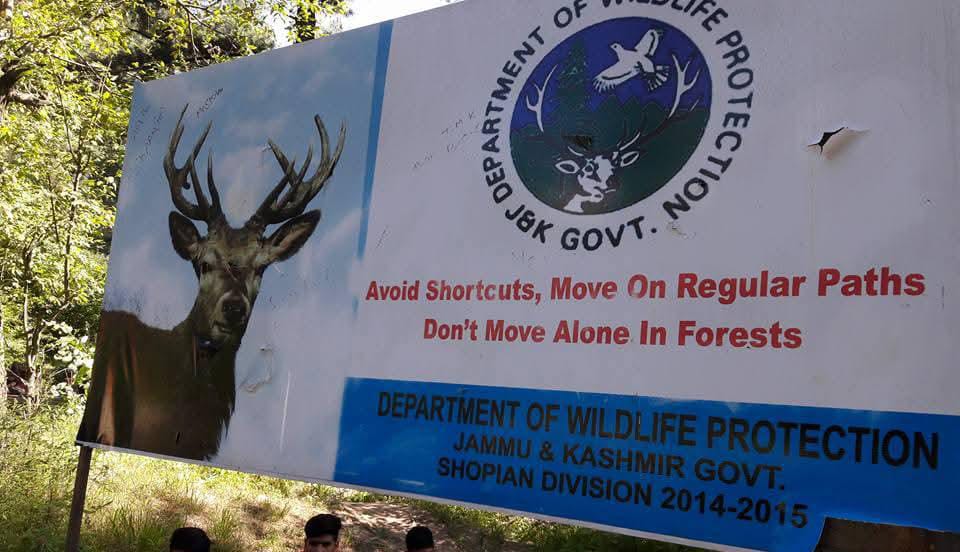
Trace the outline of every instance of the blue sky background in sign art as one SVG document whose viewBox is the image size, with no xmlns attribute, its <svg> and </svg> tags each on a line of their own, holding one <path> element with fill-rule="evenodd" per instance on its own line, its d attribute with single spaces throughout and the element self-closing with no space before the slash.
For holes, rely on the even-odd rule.
<svg viewBox="0 0 960 552">
<path fill-rule="evenodd" d="M 316 231 L 296 255 L 267 269 L 237 361 L 238 402 L 221 461 L 235 465 L 253 451 L 234 435 L 277 436 L 267 449 L 282 448 L 293 430 L 301 443 L 309 443 L 308 415 L 285 416 L 287 403 L 313 404 L 310 394 L 325 393 L 322 365 L 336 353 L 312 350 L 327 342 L 346 339 L 345 321 L 351 316 L 352 298 L 347 286 L 355 258 L 362 217 L 362 199 L 380 26 L 372 26 L 141 85 L 135 91 L 117 220 L 113 240 L 104 309 L 122 309 L 138 314 L 146 324 L 170 329 L 187 316 L 197 294 L 197 281 L 190 264 L 177 256 L 171 244 L 167 216 L 174 209 L 161 164 L 177 118 L 185 102 L 190 104 L 184 119 L 185 130 L 175 162 L 182 165 L 207 122 L 213 122 L 212 129 L 199 156 L 198 171 L 205 181 L 207 151 L 213 153 L 213 170 L 227 220 L 235 228 L 243 224 L 282 175 L 278 164 L 266 144 L 271 137 L 289 157 L 302 161 L 310 144 L 314 147 L 313 168 L 320 162 L 320 138 L 312 116 L 319 113 L 334 143 L 341 121 L 347 125 L 346 145 L 333 176 L 307 209 L 321 209 L 322 217 Z M 261 458 L 251 455 L 251 464 L 265 469 L 260 442 Z M 206 225 L 196 223 L 202 235 Z"/>
<path fill-rule="evenodd" d="M 699 49 L 683 32 L 668 24 L 648 18 L 630 17 L 605 21 L 591 26 L 568 37 L 547 54 L 530 75 L 517 101 L 512 121 L 513 129 L 537 123 L 534 112 L 526 108 L 526 98 L 536 96 L 534 85 L 541 86 L 552 69 L 558 67 L 547 88 L 544 104 L 544 124 L 547 125 L 557 104 L 551 96 L 554 92 L 560 71 L 569 63 L 568 57 L 577 42 L 582 41 L 585 46 L 587 70 L 583 79 L 584 104 L 588 111 L 595 111 L 602 102 L 613 94 L 622 104 L 634 97 L 643 103 L 654 101 L 666 110 L 672 105 L 676 88 L 676 69 L 671 56 L 675 55 L 682 66 L 691 59 L 687 74 L 688 82 L 700 70 L 696 85 L 684 95 L 679 109 L 688 108 L 699 99 L 698 107 L 709 107 L 711 103 L 711 82 L 709 70 Z M 658 65 L 670 66 L 668 81 L 651 93 L 641 75 L 612 88 L 600 93 L 594 88 L 593 78 L 618 61 L 618 57 L 611 47 L 615 42 L 627 49 L 634 50 L 647 30 L 658 28 L 664 31 L 653 58 Z"/>
</svg>

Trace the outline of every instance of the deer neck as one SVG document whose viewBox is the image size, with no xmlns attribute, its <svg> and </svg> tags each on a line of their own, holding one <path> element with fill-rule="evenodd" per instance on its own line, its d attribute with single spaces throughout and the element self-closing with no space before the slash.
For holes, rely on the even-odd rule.
<svg viewBox="0 0 960 552">
<path fill-rule="evenodd" d="M 234 367 L 237 353 L 240 344 L 238 340 L 216 345 L 204 334 L 196 320 L 193 310 L 186 319 L 171 330 L 177 338 L 175 342 L 187 345 L 181 349 L 188 358 L 184 365 L 192 368 L 196 377 L 202 379 L 213 380 L 221 386 L 232 388 L 234 377 Z"/>
<path fill-rule="evenodd" d="M 176 329 L 185 335 L 189 336 L 198 350 L 211 356 L 218 356 L 222 353 L 226 353 L 226 356 L 234 356 L 239 348 L 242 336 L 246 328 L 240 329 L 236 337 L 220 341 L 213 339 L 210 333 L 209 324 L 201 314 L 202 307 L 198 298 L 187 317 Z"/>
</svg>

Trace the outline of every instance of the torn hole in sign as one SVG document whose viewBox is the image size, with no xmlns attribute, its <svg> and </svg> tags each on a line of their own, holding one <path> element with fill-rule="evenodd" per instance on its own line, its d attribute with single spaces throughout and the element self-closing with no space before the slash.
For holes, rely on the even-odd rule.
<svg viewBox="0 0 960 552">
<path fill-rule="evenodd" d="M 816 151 L 825 157 L 831 159 L 837 156 L 847 149 L 852 142 L 859 136 L 867 132 L 865 129 L 859 129 L 848 126 L 842 126 L 834 130 L 822 132 L 818 138 L 807 146 L 808 148 Z"/>
<path fill-rule="evenodd" d="M 266 376 L 257 378 L 258 374 L 256 371 L 246 377 L 240 384 L 240 388 L 247 392 L 252 394 L 257 392 L 261 387 L 271 382 L 274 375 L 273 371 L 274 351 L 273 347 L 269 345 L 261 346 L 259 351 L 265 361 L 263 363 L 266 367 Z"/>
</svg>

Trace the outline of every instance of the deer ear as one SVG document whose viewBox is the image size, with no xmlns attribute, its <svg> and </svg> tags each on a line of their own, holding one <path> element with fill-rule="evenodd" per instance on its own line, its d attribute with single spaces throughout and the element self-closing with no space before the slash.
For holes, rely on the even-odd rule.
<svg viewBox="0 0 960 552">
<path fill-rule="evenodd" d="M 173 245 L 176 252 L 185 260 L 191 261 L 195 258 L 198 246 L 201 239 L 199 232 L 192 222 L 188 218 L 177 212 L 170 212 L 168 219 L 169 223 L 169 229 Z"/>
<path fill-rule="evenodd" d="M 619 164 L 620 167 L 625 167 L 630 165 L 637 161 L 640 157 L 640 151 L 628 151 L 621 156 Z"/>
<path fill-rule="evenodd" d="M 580 169 L 579 165 L 573 160 L 563 160 L 557 163 L 556 163 L 555 167 L 561 172 L 565 174 L 577 174 Z"/>
<path fill-rule="evenodd" d="M 268 262 L 284 261 L 297 253 L 314 231 L 320 219 L 320 210 L 313 210 L 289 220 L 273 233 L 268 239 L 266 245 Z"/>
</svg>

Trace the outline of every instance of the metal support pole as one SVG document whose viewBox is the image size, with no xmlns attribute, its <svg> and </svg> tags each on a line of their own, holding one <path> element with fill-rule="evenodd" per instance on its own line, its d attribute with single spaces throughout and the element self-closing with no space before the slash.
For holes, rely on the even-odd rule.
<svg viewBox="0 0 960 552">
<path fill-rule="evenodd" d="M 66 552 L 78 552 L 79 548 L 80 532 L 86 495 L 89 471 L 91 463 L 92 448 L 81 445 L 79 455 L 69 522 L 66 544 Z"/>
</svg>

